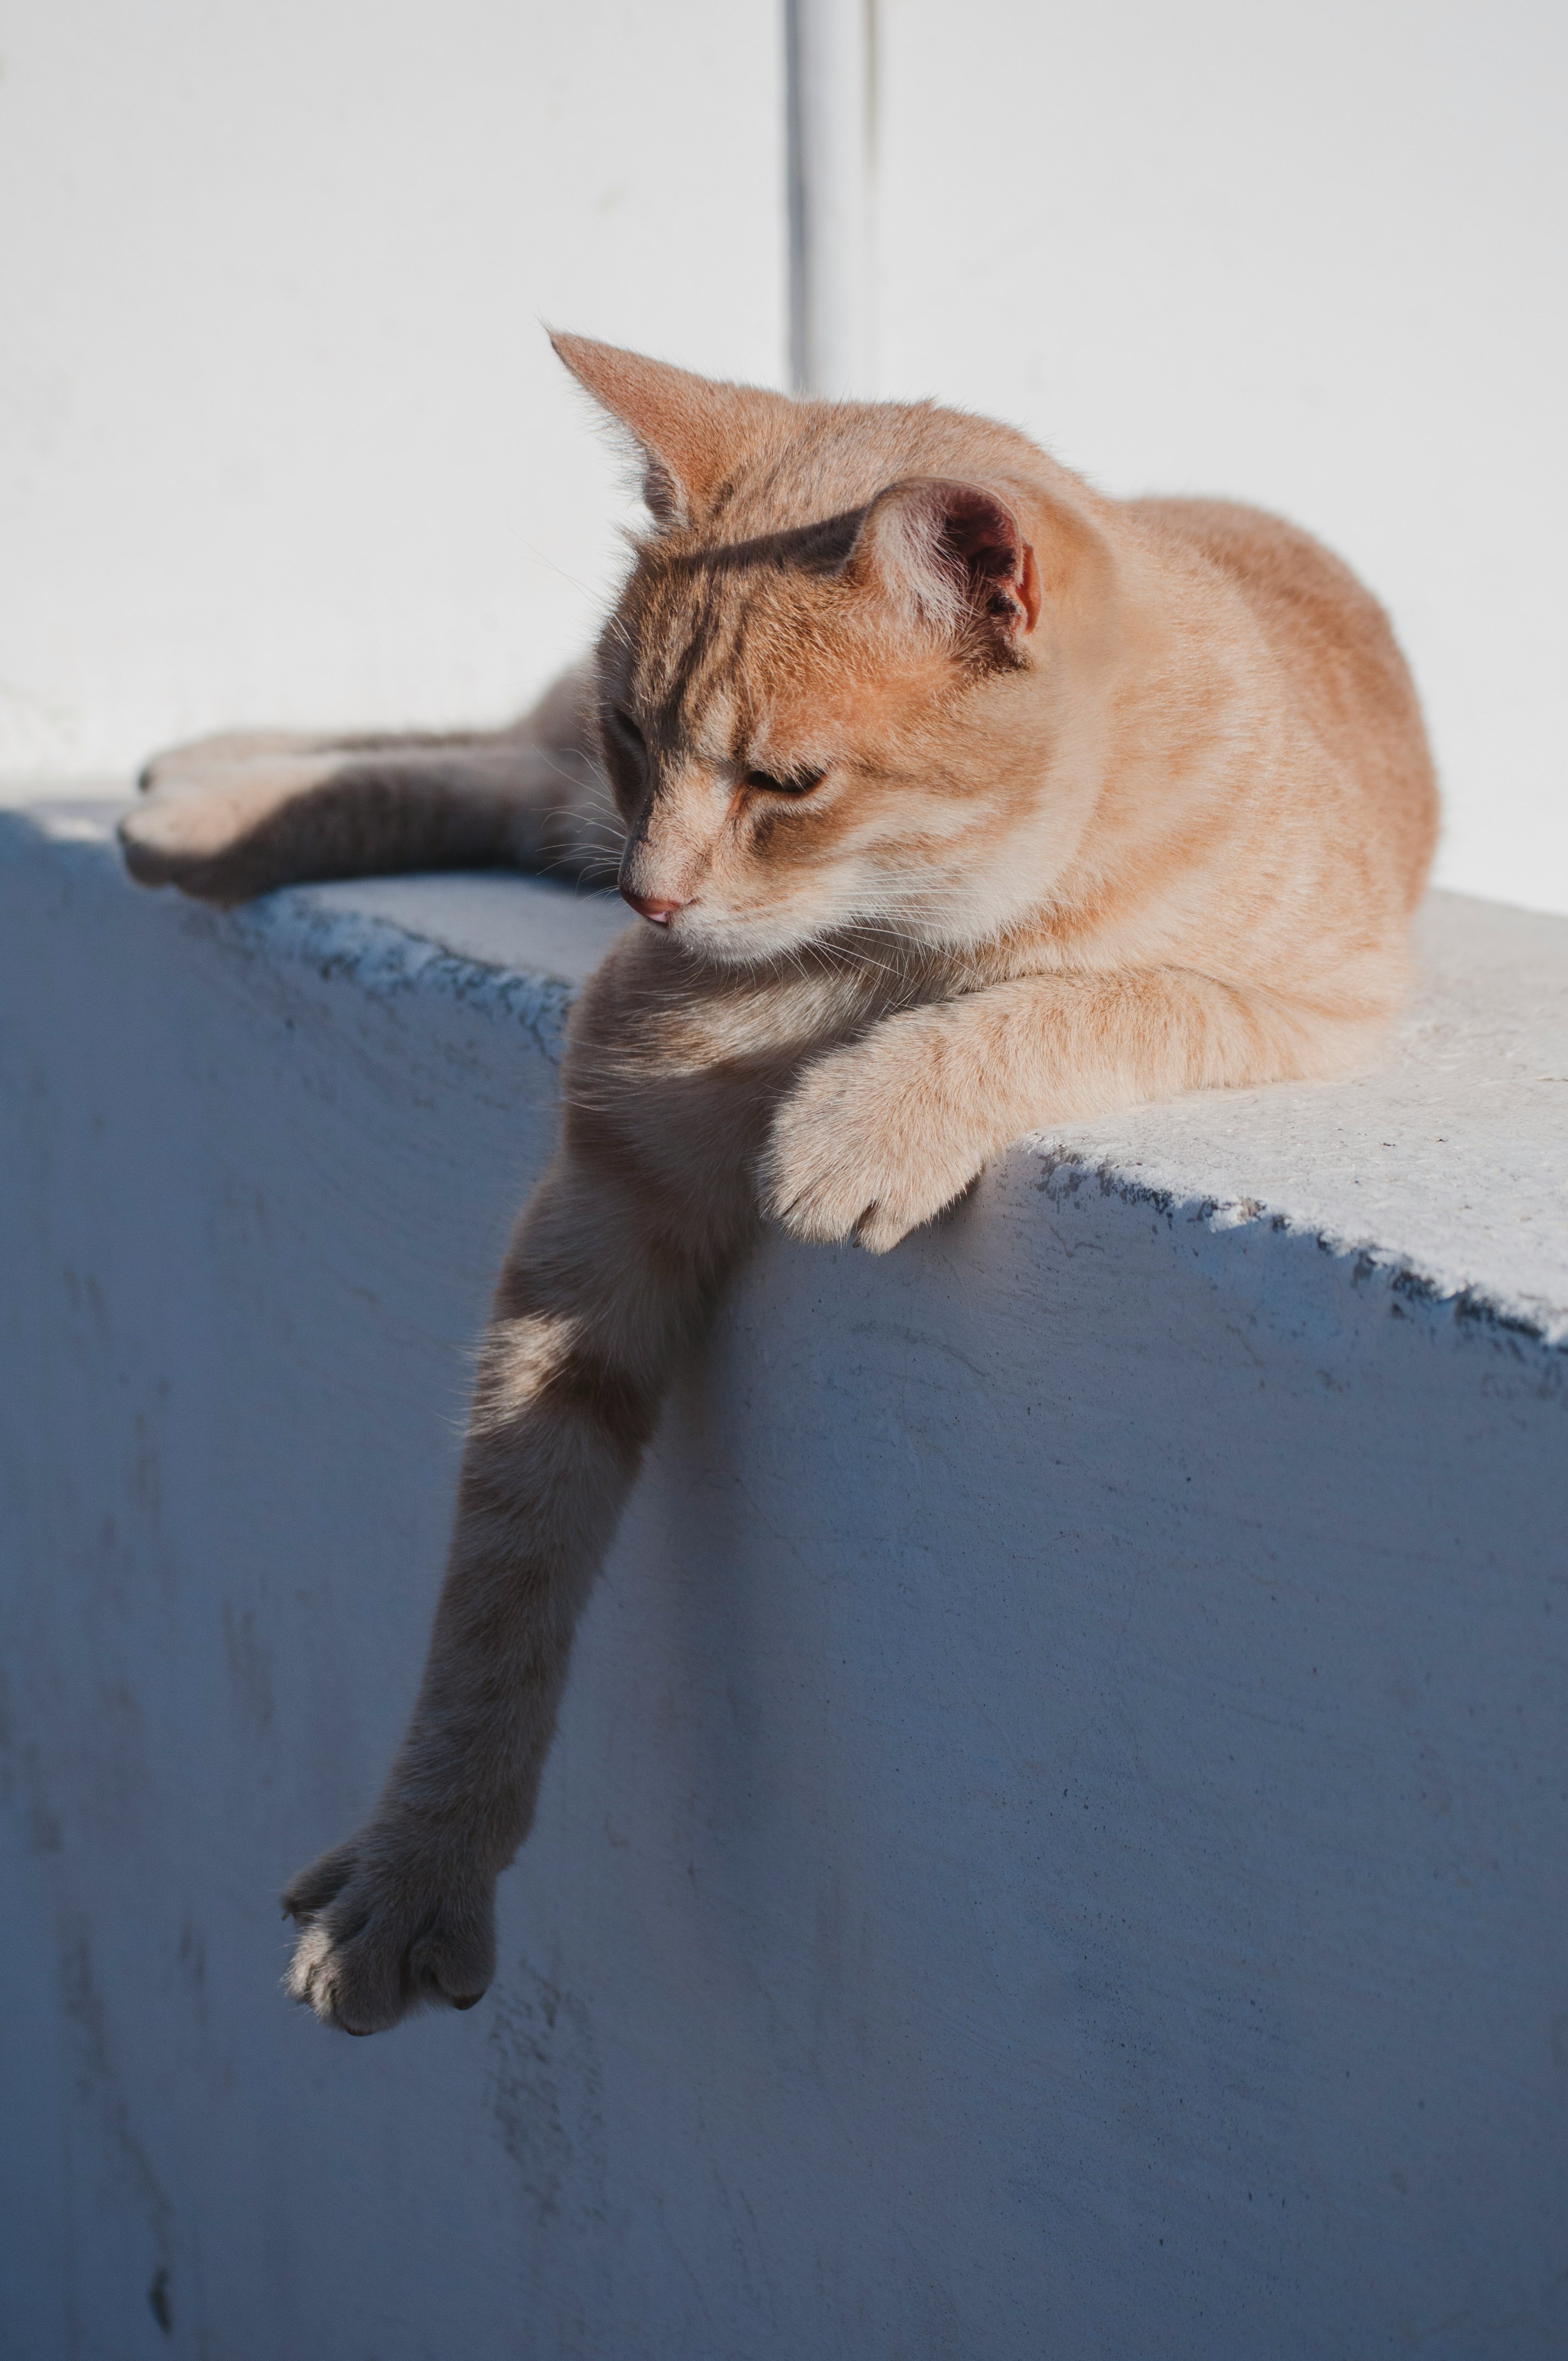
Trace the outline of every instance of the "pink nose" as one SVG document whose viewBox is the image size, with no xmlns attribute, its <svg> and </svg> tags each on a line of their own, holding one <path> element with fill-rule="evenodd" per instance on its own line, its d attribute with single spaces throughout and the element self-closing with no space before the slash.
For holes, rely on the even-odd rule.
<svg viewBox="0 0 1568 2361">
<path fill-rule="evenodd" d="M 619 889 L 626 902 L 637 912 L 656 925 L 667 926 L 673 915 L 685 905 L 678 901 L 641 895 L 623 884 Z"/>
</svg>

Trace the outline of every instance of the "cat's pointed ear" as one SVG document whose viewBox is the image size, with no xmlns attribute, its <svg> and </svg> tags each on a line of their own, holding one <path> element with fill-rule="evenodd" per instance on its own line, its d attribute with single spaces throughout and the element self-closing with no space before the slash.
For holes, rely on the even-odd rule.
<svg viewBox="0 0 1568 2361">
<path fill-rule="evenodd" d="M 877 584 L 911 622 L 950 635 L 979 625 L 1005 642 L 1014 644 L 1036 628 L 1041 603 L 1039 566 L 1018 517 L 1005 500 L 981 486 L 950 478 L 908 478 L 888 487 L 870 504 L 847 566 L 852 578 Z"/>
<path fill-rule="evenodd" d="M 643 498 L 659 523 L 695 522 L 701 517 L 715 489 L 733 470 L 739 458 L 765 434 L 773 414 L 792 409 L 785 397 L 758 390 L 712 381 L 634 353 L 575 335 L 552 333 L 553 347 L 568 369 L 608 412 L 631 434 L 647 459 Z"/>
</svg>

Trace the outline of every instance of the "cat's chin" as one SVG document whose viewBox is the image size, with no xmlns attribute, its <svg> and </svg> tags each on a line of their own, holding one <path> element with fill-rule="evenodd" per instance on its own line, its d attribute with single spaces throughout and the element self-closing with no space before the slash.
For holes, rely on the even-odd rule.
<svg viewBox="0 0 1568 2361">
<path fill-rule="evenodd" d="M 822 928 L 762 918 L 698 918 L 685 913 L 669 933 L 693 959 L 716 967 L 751 968 L 797 955 L 822 939 Z"/>
<path fill-rule="evenodd" d="M 817 952 L 853 960 L 858 953 L 883 957 L 894 946 L 914 952 L 941 949 L 968 950 L 993 930 L 944 928 L 934 923 L 930 912 L 902 918 L 890 913 L 861 913 L 850 907 L 831 911 L 819 907 L 811 913 L 711 914 L 688 906 L 666 931 L 694 961 L 717 967 L 752 969 Z"/>
</svg>

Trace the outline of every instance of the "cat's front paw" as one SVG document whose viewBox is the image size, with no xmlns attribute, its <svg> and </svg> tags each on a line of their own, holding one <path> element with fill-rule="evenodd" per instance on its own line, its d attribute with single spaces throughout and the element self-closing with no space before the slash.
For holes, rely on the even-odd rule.
<svg viewBox="0 0 1568 2361">
<path fill-rule="evenodd" d="M 778 1111 L 760 1175 L 763 1210 L 797 1237 L 817 1242 L 853 1241 L 873 1252 L 885 1252 L 954 1202 L 977 1178 L 985 1153 L 923 1070 L 918 1033 L 894 1020 L 850 1048 L 834 1051 L 810 1064 Z"/>
<path fill-rule="evenodd" d="M 466 2010 L 484 1995 L 495 1969 L 494 1882 L 453 1846 L 372 1825 L 299 1874 L 280 1898 L 301 1929 L 285 1984 L 294 1998 L 310 2006 L 323 2023 L 357 2036 L 386 2030 L 420 2007 L 441 2004 Z"/>
</svg>

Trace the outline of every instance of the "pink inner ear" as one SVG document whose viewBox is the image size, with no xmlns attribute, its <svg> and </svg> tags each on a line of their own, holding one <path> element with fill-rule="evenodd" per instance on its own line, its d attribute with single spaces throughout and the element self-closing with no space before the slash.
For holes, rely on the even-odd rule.
<svg viewBox="0 0 1568 2361">
<path fill-rule="evenodd" d="M 1039 572 L 1020 522 L 1005 501 L 979 486 L 957 478 L 908 478 L 887 487 L 871 505 L 850 559 L 850 569 L 858 578 L 878 576 L 883 588 L 926 623 L 950 634 L 982 618 L 1009 636 L 1034 629 L 1039 614 Z"/>
<path fill-rule="evenodd" d="M 946 489 L 940 543 L 944 557 L 978 587 L 986 582 L 1014 583 L 1021 575 L 1024 545 L 1017 523 L 1003 507 L 976 488 L 956 485 Z"/>
</svg>

